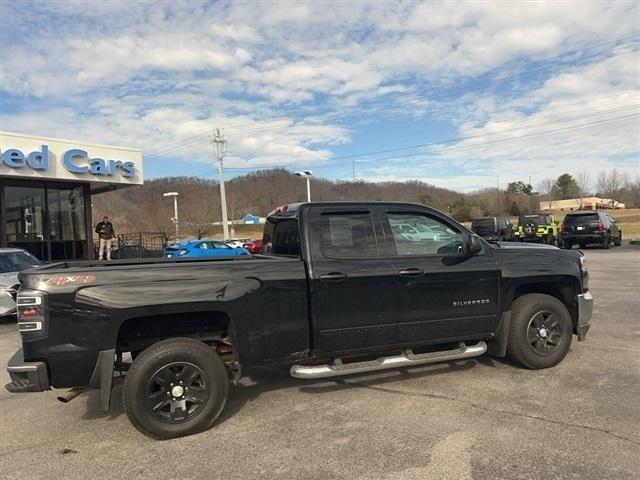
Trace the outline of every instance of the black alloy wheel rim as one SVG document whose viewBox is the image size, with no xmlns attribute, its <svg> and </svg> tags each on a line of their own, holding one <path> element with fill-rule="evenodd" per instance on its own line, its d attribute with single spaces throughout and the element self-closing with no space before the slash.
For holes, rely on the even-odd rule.
<svg viewBox="0 0 640 480">
<path fill-rule="evenodd" d="M 549 356 L 556 352 L 559 348 L 563 340 L 562 328 L 560 322 L 552 312 L 548 310 L 543 310 L 534 314 L 529 321 L 527 328 L 527 341 L 530 347 L 537 355 L 544 356 Z"/>
<path fill-rule="evenodd" d="M 146 396 L 146 407 L 153 416 L 164 422 L 171 423 L 181 423 L 194 417 L 202 410 L 209 396 L 209 385 L 205 373 L 197 366 L 188 362 L 173 362 L 158 369 L 151 377 L 147 385 Z"/>
</svg>

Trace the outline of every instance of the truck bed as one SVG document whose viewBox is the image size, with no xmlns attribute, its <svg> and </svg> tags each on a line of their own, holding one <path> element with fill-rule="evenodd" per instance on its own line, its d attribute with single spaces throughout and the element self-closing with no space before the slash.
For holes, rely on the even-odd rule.
<svg viewBox="0 0 640 480">
<path fill-rule="evenodd" d="M 256 255 L 237 257 L 221 258 L 160 258 L 128 259 L 104 261 L 94 260 L 84 260 L 64 261 L 46 264 L 29 270 L 28 274 L 45 273 L 55 273 L 59 270 L 72 271 L 91 269 L 109 269 L 127 267 L 164 267 L 171 266 L 175 264 L 207 264 L 256 261 L 267 260 L 276 262 L 281 261 L 294 261 L 299 259 L 295 257 L 271 256 L 272 255 L 254 254 Z"/>
</svg>

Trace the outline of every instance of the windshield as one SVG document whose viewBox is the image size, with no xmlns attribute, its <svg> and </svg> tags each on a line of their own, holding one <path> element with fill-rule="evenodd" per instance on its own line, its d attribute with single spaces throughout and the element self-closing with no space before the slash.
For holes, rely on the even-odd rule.
<svg viewBox="0 0 640 480">
<path fill-rule="evenodd" d="M 13 251 L 11 252 L 0 252 L 0 273 L 19 272 L 40 265 L 41 263 L 37 258 L 27 252 L 17 251 Z"/>
<path fill-rule="evenodd" d="M 472 227 L 480 226 L 489 227 L 493 227 L 494 223 L 494 218 L 490 217 L 491 218 L 484 218 L 476 219 L 472 220 Z"/>
</svg>

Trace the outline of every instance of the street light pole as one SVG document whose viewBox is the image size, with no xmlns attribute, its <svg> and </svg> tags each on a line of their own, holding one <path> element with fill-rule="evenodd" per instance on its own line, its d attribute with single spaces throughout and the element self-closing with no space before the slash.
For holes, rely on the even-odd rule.
<svg viewBox="0 0 640 480">
<path fill-rule="evenodd" d="M 179 194 L 176 192 L 167 192 L 163 194 L 163 197 L 173 197 L 174 205 L 174 217 L 170 220 L 172 220 L 175 226 L 175 231 L 176 243 L 178 243 L 179 235 L 179 226 L 178 207 L 177 198 Z"/>
<path fill-rule="evenodd" d="M 311 203 L 310 182 L 310 177 L 312 176 L 312 172 L 308 170 L 297 172 L 294 174 L 297 176 L 304 177 L 306 178 L 307 196 L 307 201 Z"/>
</svg>

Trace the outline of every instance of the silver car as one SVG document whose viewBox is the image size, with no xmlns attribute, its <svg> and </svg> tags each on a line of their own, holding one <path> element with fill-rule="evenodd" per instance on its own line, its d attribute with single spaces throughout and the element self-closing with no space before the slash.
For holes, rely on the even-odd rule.
<svg viewBox="0 0 640 480">
<path fill-rule="evenodd" d="M 17 288 L 19 285 L 18 272 L 42 265 L 40 261 L 30 253 L 22 249 L 16 248 L 0 248 L 0 320 L 15 315 L 16 307 L 15 299 Z"/>
</svg>

